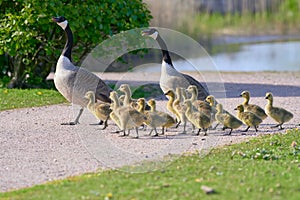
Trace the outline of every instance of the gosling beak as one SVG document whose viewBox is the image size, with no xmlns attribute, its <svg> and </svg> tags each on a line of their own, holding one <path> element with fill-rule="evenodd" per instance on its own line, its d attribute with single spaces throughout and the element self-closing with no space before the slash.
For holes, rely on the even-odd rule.
<svg viewBox="0 0 300 200">
<path fill-rule="evenodd" d="M 268 96 L 266 96 L 265 99 L 268 99 Z"/>
<path fill-rule="evenodd" d="M 242 94 L 240 94 L 239 97 L 242 97 Z"/>
<path fill-rule="evenodd" d="M 234 108 L 234 110 L 237 110 L 237 108 Z"/>
</svg>

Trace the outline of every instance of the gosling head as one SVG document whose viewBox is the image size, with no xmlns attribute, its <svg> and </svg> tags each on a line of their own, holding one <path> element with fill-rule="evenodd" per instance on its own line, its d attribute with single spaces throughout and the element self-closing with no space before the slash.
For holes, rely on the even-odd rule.
<svg viewBox="0 0 300 200">
<path fill-rule="evenodd" d="M 197 87 L 194 85 L 190 85 L 189 87 L 188 85 L 187 92 L 192 93 L 196 91 L 197 91 Z"/>
<path fill-rule="evenodd" d="M 63 16 L 58 16 L 60 17 L 52 17 L 52 21 L 56 22 L 63 30 L 65 30 L 68 24 L 68 23 L 67 19 Z"/>
<path fill-rule="evenodd" d="M 215 99 L 213 95 L 208 95 L 210 96 L 207 96 L 205 100 L 209 103 L 210 103 L 214 104 L 215 100 Z"/>
<path fill-rule="evenodd" d="M 244 106 L 243 105 L 239 105 L 233 110 L 236 110 L 240 112 L 244 112 Z"/>
<path fill-rule="evenodd" d="M 272 100 L 273 100 L 273 96 L 272 93 L 268 92 L 267 94 L 266 92 L 265 99 Z"/>
<path fill-rule="evenodd" d="M 250 96 L 250 95 L 249 91 L 243 91 L 240 95 L 240 97 L 249 98 Z"/>
<path fill-rule="evenodd" d="M 188 99 L 189 100 L 185 100 L 184 103 L 184 105 L 190 108 L 191 106 L 192 108 L 192 101 Z"/>
<path fill-rule="evenodd" d="M 127 84 L 124 84 L 120 85 L 120 86 L 118 90 L 119 90 L 123 92 L 130 90 L 129 89 L 129 85 Z"/>
<path fill-rule="evenodd" d="M 139 98 L 137 101 L 138 105 L 144 105 L 145 103 L 145 99 L 143 98 Z"/>
<path fill-rule="evenodd" d="M 143 30 L 141 34 L 143 35 L 141 36 L 147 36 L 153 38 L 155 41 L 157 38 L 159 33 L 158 32 L 155 28 L 151 28 L 147 30 Z"/>
<path fill-rule="evenodd" d="M 169 90 L 165 93 L 164 94 L 171 97 L 175 97 L 175 94 L 173 90 Z"/>
<path fill-rule="evenodd" d="M 150 99 L 147 103 L 150 107 L 152 107 L 156 105 L 156 103 L 154 99 Z"/>
<path fill-rule="evenodd" d="M 112 93 L 111 91 L 109 97 L 112 101 L 116 101 L 117 98 L 118 100 L 117 92 L 116 91 L 112 91 Z"/>
<path fill-rule="evenodd" d="M 93 91 L 88 91 L 88 93 L 87 91 L 84 97 L 84 98 L 88 99 L 96 95 L 94 93 Z"/>
</svg>

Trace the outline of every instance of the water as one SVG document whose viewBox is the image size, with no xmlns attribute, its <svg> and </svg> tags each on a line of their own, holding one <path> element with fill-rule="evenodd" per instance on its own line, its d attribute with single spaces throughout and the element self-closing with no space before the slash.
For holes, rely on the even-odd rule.
<svg viewBox="0 0 300 200">
<path fill-rule="evenodd" d="M 189 62 L 182 60 L 175 61 L 173 62 L 176 69 L 180 71 L 194 71 L 198 70 L 205 71 L 240 71 L 244 72 L 267 71 L 300 71 L 300 41 L 287 41 L 285 42 L 259 43 L 255 44 L 250 44 L 242 45 L 239 51 L 235 52 L 226 53 L 226 52 L 217 54 L 210 57 L 212 58 L 207 57 L 195 58 L 189 59 Z M 144 66 L 142 71 L 149 71 L 156 72 L 160 71 L 160 65 L 153 65 Z M 212 60 L 215 65 L 210 64 Z"/>
</svg>

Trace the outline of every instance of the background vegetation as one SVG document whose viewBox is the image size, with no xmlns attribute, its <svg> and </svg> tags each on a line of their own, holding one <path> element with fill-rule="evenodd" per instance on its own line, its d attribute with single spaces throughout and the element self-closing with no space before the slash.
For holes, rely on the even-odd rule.
<svg viewBox="0 0 300 200">
<path fill-rule="evenodd" d="M 8 86 L 9 88 L 44 87 L 50 87 L 46 83 L 46 78 L 51 70 L 53 69 L 65 42 L 64 34 L 60 28 L 51 21 L 51 17 L 63 15 L 68 19 L 74 34 L 74 38 L 73 59 L 77 62 L 81 61 L 93 47 L 112 35 L 124 30 L 128 30 L 137 27 L 147 27 L 151 16 L 145 4 L 140 0 L 133 0 L 129 2 L 121 0 L 102 0 L 100 4 L 98 1 L 90 0 L 84 1 L 78 0 L 70 1 L 63 1 L 53 0 L 49 1 L 27 0 L 21 0 L 7 1 L 0 1 L 0 86 Z"/>
</svg>

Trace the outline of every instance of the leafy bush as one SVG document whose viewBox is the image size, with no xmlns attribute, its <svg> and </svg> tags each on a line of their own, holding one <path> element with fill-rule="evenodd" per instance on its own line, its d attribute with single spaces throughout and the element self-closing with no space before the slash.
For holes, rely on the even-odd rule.
<svg viewBox="0 0 300 200">
<path fill-rule="evenodd" d="M 61 29 L 51 21 L 51 17 L 62 15 L 67 18 L 73 30 L 74 36 L 73 59 L 79 62 L 84 58 L 91 49 L 110 36 L 124 30 L 127 30 L 138 27 L 144 27 L 149 25 L 149 20 L 152 18 L 145 4 L 140 0 L 122 1 L 124 0 L 102 0 L 101 3 L 91 0 L 83 1 L 79 0 L 67 1 L 49 0 L 51 1 L 25 0 L 16 0 L 12 1 L 0 1 L 0 56 L 4 58 L 0 60 L 0 79 L 3 80 L 11 79 L 7 87 L 37 87 L 44 86 L 46 78 L 50 72 L 54 67 L 58 57 L 64 45 L 65 39 Z"/>
</svg>

